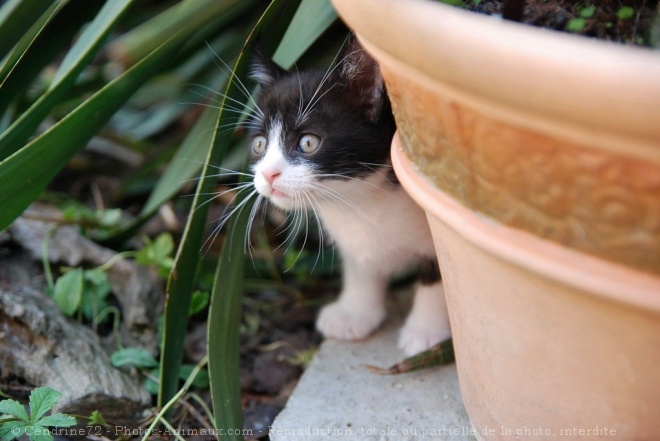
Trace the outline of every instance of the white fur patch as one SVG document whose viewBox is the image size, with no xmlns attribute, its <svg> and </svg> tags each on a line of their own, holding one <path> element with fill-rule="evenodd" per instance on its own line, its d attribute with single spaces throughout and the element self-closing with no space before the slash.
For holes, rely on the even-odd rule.
<svg viewBox="0 0 660 441">
<path fill-rule="evenodd" d="M 259 65 L 253 65 L 250 70 L 249 77 L 256 82 L 260 84 L 264 85 L 272 84 L 275 80 L 275 78 L 269 70 L 265 66 Z"/>
</svg>

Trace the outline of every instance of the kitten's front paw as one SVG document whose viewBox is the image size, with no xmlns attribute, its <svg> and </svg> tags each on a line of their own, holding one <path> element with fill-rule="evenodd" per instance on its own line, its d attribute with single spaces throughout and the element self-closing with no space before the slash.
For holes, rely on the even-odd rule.
<svg viewBox="0 0 660 441">
<path fill-rule="evenodd" d="M 323 307 L 316 322 L 316 327 L 325 337 L 351 341 L 364 339 L 366 337 L 380 325 L 385 317 L 385 310 L 377 308 L 369 311 L 358 311 L 336 302 Z"/>
<path fill-rule="evenodd" d="M 451 332 L 448 326 L 438 326 L 436 323 L 435 326 L 423 326 L 413 323 L 406 323 L 400 331 L 398 346 L 407 356 L 411 356 L 427 350 L 439 343 L 451 337 Z"/>
</svg>

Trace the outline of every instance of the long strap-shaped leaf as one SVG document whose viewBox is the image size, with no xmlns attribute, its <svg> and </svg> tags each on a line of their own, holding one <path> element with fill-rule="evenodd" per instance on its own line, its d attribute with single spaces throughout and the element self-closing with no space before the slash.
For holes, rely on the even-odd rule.
<svg viewBox="0 0 660 441">
<path fill-rule="evenodd" d="M 239 327 L 241 299 L 243 285 L 244 257 L 243 239 L 246 233 L 247 221 L 245 217 L 250 209 L 248 204 L 227 226 L 231 239 L 225 242 L 218 265 L 209 314 L 208 343 L 209 367 L 216 425 L 227 433 L 235 433 L 229 439 L 243 439 L 236 430 L 242 428 L 242 416 L 240 402 L 239 361 Z M 180 320 L 181 312 L 187 310 L 198 264 L 207 212 L 207 204 L 214 180 L 209 176 L 215 173 L 211 165 L 220 163 L 230 140 L 215 135 L 207 158 L 193 204 L 193 211 L 188 220 L 169 282 L 165 318 L 166 322 L 164 343 L 161 361 L 161 387 L 159 402 L 163 404 L 176 390 L 176 384 L 185 330 L 185 320 Z M 265 32 L 268 38 L 263 39 L 264 44 L 279 41 L 287 28 L 287 33 L 309 28 L 315 29 L 316 34 L 306 36 L 312 42 L 325 31 L 331 22 L 326 18 L 335 14 L 327 0 L 303 0 L 303 4 L 318 3 L 325 5 L 326 13 L 319 16 L 302 16 L 290 23 L 290 18 L 297 9 L 298 0 L 274 0 L 259 20 L 233 72 L 234 76 L 243 77 L 247 67 L 247 54 L 255 37 Z M 304 45 L 297 51 L 284 51 L 281 59 L 275 60 L 284 65 L 290 66 L 308 46 Z M 241 99 L 235 79 L 231 78 L 226 94 L 228 100 Z M 221 108 L 216 126 L 222 126 L 224 119 L 224 114 Z M 168 325 L 168 320 L 176 321 L 179 315 L 177 329 Z"/>
<path fill-rule="evenodd" d="M 162 68 L 185 41 L 185 35 L 176 34 L 139 63 L 108 84 L 51 128 L 23 148 L 0 163 L 0 231 L 8 226 L 33 201 L 39 196 L 48 184 L 67 162 L 74 155 L 98 132 L 109 119 L 142 84 Z"/>
<path fill-rule="evenodd" d="M 100 238 L 102 242 L 115 243 L 121 243 L 133 236 L 139 227 L 146 221 L 151 218 L 162 205 L 178 194 L 183 186 L 199 175 L 211 145 L 216 127 L 218 115 L 218 110 L 214 107 L 207 107 L 194 125 L 189 131 L 157 182 L 138 216 L 129 223 L 124 225 L 109 236 Z M 231 53 L 232 59 L 236 56 L 245 41 L 246 35 L 243 31 L 237 32 L 231 30 L 223 34 L 222 46 L 212 49 L 222 54 Z M 212 56 L 216 55 L 207 47 L 203 48 Z M 222 81 L 222 89 L 226 88 L 226 81 Z"/>
<path fill-rule="evenodd" d="M 187 146 L 186 150 L 192 153 L 196 141 L 203 143 L 204 153 L 201 158 L 204 162 L 202 176 L 192 203 L 192 208 L 185 227 L 180 245 L 177 252 L 173 269 L 168 280 L 167 293 L 164 315 L 163 338 L 161 350 L 160 381 L 158 400 L 159 406 L 163 406 L 177 393 L 180 369 L 188 319 L 186 312 L 188 310 L 197 272 L 208 210 L 208 203 L 214 188 L 214 180 L 209 176 L 216 173 L 212 169 L 212 164 L 221 164 L 231 140 L 219 136 L 217 128 L 223 126 L 223 116 L 221 111 L 207 111 L 190 134 L 194 138 L 186 141 Z M 234 80 L 230 76 L 228 85 Z M 166 188 L 163 193 L 171 193 Z"/>
<path fill-rule="evenodd" d="M 0 59 L 2 59 L 15 44 L 19 41 L 21 37 L 33 24 L 50 6 L 54 0 L 8 0 L 0 9 Z"/>
<path fill-rule="evenodd" d="M 228 17 L 233 18 L 236 10 L 242 13 L 243 8 L 254 2 L 242 0 L 182 0 L 177 4 L 165 10 L 153 18 L 119 37 L 108 48 L 114 59 L 118 60 L 125 66 L 129 66 L 136 62 L 168 36 L 177 31 L 183 26 L 200 29 L 214 19 Z"/>
<path fill-rule="evenodd" d="M 241 304 L 244 274 L 244 250 L 243 241 L 248 229 L 248 214 L 250 210 L 250 203 L 228 224 L 229 239 L 225 242 L 218 265 L 209 315 L 208 340 L 209 368 L 211 383 L 211 389 L 217 427 L 230 434 L 233 428 L 235 434 L 226 438 L 234 440 L 242 440 L 242 436 L 235 431 L 242 428 L 242 418 L 239 357 Z M 310 16 L 297 13 L 289 25 L 283 39 L 292 34 L 292 40 L 296 40 L 296 34 L 301 33 L 300 37 L 313 42 L 325 31 L 331 22 L 327 22 L 327 17 L 335 12 L 326 0 L 303 0 L 298 10 L 308 10 L 311 3 L 325 5 L 330 13 Z M 297 51 L 282 51 L 278 48 L 279 58 L 275 60 L 280 64 L 290 66 L 304 53 L 308 46 L 298 46 Z M 245 67 L 240 62 L 236 70 L 241 73 Z M 272 9 L 274 15 L 278 10 Z M 310 33 L 309 29 L 316 31 Z"/>
<path fill-rule="evenodd" d="M 39 8 L 31 11 L 31 14 L 38 14 L 41 10 L 41 14 L 34 17 L 30 16 L 25 16 L 21 19 L 31 21 L 22 24 L 27 28 L 19 34 L 14 34 L 13 29 L 14 22 L 11 18 L 13 14 L 13 10 L 7 11 L 7 8 L 15 4 L 29 3 L 16 0 L 5 4 L 0 11 L 0 15 L 4 15 L 0 20 L 0 38 L 2 38 L 2 44 L 8 41 L 13 43 L 6 50 L 7 54 L 2 54 L 2 49 L 0 46 L 0 52 L 2 61 L 0 64 L 0 91 L 6 78 L 27 50 L 34 42 L 43 29 L 57 14 L 68 2 L 68 0 L 53 3 L 43 11 Z M 7 38 L 8 34 L 12 37 Z"/>
<path fill-rule="evenodd" d="M 244 239 L 248 229 L 248 215 L 252 204 L 248 204 L 229 222 L 228 229 L 230 234 L 224 245 L 218 264 L 209 313 L 208 340 L 209 369 L 216 426 L 231 435 L 225 438 L 238 441 L 244 438 L 236 431 L 243 428 L 242 421 L 240 378 L 240 332 L 239 334 L 244 275 Z M 304 52 L 327 28 L 332 22 L 328 17 L 336 17 L 334 10 L 327 0 L 303 0 L 280 42 L 295 41 L 302 37 L 308 41 L 308 45 L 298 45 L 291 51 L 281 50 L 282 44 L 277 48 L 275 61 L 284 66 L 291 66 Z M 264 15 L 263 21 L 277 15 L 274 1 Z M 311 15 L 301 14 L 300 11 L 312 11 L 311 3 L 321 7 L 319 14 Z M 243 64 L 246 60 L 242 58 L 237 65 L 236 72 L 243 73 L 247 66 Z M 236 204 L 241 204 L 243 200 L 238 200 Z"/>
<path fill-rule="evenodd" d="M 334 9 L 330 4 L 328 0 L 317 0 L 315 1 L 303 0 L 292 21 L 275 52 L 273 58 L 279 65 L 286 69 L 291 68 L 297 60 L 338 17 Z"/>
<path fill-rule="evenodd" d="M 48 65 L 65 50 L 69 48 L 74 37 L 79 33 L 82 26 L 92 20 L 102 7 L 102 3 L 92 2 L 88 0 L 68 0 L 54 3 L 21 38 L 6 58 L 3 65 L 0 69 L 0 113 L 6 109 L 15 97 L 22 95 L 44 67 Z"/>
<path fill-rule="evenodd" d="M 0 136 L 0 159 L 3 159 L 20 149 L 25 141 L 32 134 L 39 124 L 48 114 L 61 97 L 73 84 L 80 73 L 96 54 L 101 45 L 105 43 L 105 39 L 134 0 L 108 0 L 80 37 L 68 52 L 61 64 L 49 89 Z"/>
</svg>

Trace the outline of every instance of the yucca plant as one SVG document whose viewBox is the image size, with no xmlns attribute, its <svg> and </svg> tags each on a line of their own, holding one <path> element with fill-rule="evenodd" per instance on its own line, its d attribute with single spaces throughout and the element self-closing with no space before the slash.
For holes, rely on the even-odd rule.
<svg viewBox="0 0 660 441">
<path fill-rule="evenodd" d="M 225 103 L 247 102 L 246 70 L 250 48 L 257 39 L 282 67 L 289 69 L 337 17 L 327 0 L 274 0 L 268 4 L 257 0 L 181 0 L 158 11 L 131 0 L 9 0 L 0 6 L 0 208 L 0 231 L 12 223 L 30 204 L 41 197 L 49 184 L 76 154 L 85 148 L 91 139 L 112 132 L 117 139 L 145 140 L 174 122 L 190 104 L 201 100 L 193 91 L 195 82 L 203 89 L 220 90 L 219 106 L 206 108 L 180 144 L 138 216 L 94 237 L 108 244 L 119 244 L 131 237 L 159 208 L 177 195 L 185 182 L 201 174 L 168 285 L 161 359 L 159 404 L 166 404 L 177 392 L 187 319 L 186 313 L 197 276 L 207 217 L 208 203 L 212 196 L 218 164 L 223 164 L 236 150 L 238 138 L 217 128 L 226 126 L 232 116 Z M 227 226 L 231 234 L 242 239 L 226 241 L 219 259 L 209 312 L 208 359 L 215 418 L 218 429 L 242 428 L 238 371 L 238 336 L 244 260 L 243 241 L 247 224 L 244 209 Z M 149 109 L 136 112 L 141 106 Z"/>
</svg>

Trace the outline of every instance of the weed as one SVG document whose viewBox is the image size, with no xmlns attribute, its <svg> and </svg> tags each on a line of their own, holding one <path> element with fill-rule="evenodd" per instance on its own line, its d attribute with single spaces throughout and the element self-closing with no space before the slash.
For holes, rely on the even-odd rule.
<svg viewBox="0 0 660 441">
<path fill-rule="evenodd" d="M 29 400 L 29 416 L 22 404 L 15 400 L 11 399 L 0 401 L 0 414 L 4 414 L 0 419 L 0 437 L 2 441 L 9 441 L 24 435 L 28 436 L 31 441 L 50 441 L 54 439 L 49 428 L 55 428 L 70 427 L 76 425 L 76 419 L 72 416 L 59 413 L 49 415 L 45 414 L 52 409 L 62 394 L 48 387 L 40 387 L 32 390 Z"/>
</svg>

